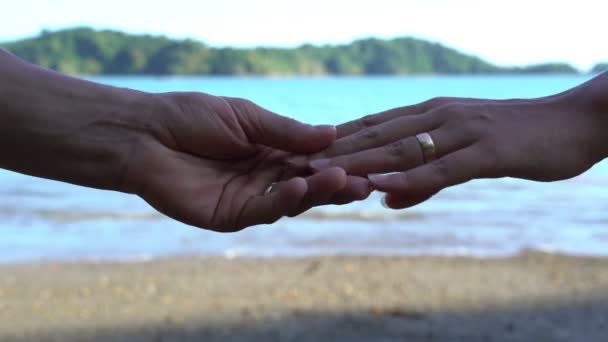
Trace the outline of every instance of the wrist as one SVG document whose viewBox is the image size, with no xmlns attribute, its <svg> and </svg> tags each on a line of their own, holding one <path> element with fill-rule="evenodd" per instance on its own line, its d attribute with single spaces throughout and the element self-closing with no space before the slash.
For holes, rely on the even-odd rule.
<svg viewBox="0 0 608 342">
<path fill-rule="evenodd" d="M 0 87 L 0 103 L 4 109 L 0 116 L 0 167 L 26 174 L 97 188 L 124 191 L 124 177 L 130 165 L 130 161 L 148 130 L 148 114 L 153 103 L 151 94 L 106 86 L 66 76 L 28 64 L 5 54 L 0 57 L 0 74 L 4 77 Z"/>
<path fill-rule="evenodd" d="M 587 84 L 589 94 L 594 111 L 605 114 L 603 115 L 608 117 L 608 71 L 598 76 Z"/>
<path fill-rule="evenodd" d="M 83 139 L 91 141 L 92 145 L 82 144 L 75 145 L 75 149 L 90 155 L 89 161 L 81 164 L 80 169 L 89 182 L 92 182 L 87 186 L 130 193 L 134 193 L 139 186 L 137 184 L 146 170 L 140 166 L 140 161 L 147 150 L 146 146 L 157 136 L 159 122 L 156 115 L 158 104 L 153 94 L 135 91 L 127 89 L 121 89 L 109 106 L 99 108 L 99 112 L 82 125 L 85 129 L 80 133 Z"/>
<path fill-rule="evenodd" d="M 580 129 L 581 134 L 588 140 L 588 151 L 583 151 L 592 156 L 592 162 L 595 163 L 607 157 L 608 157 L 608 140 L 605 133 L 608 128 L 608 73 L 595 78 L 588 82 L 556 96 L 553 103 L 556 107 L 568 113 L 572 118 L 573 129 Z"/>
</svg>

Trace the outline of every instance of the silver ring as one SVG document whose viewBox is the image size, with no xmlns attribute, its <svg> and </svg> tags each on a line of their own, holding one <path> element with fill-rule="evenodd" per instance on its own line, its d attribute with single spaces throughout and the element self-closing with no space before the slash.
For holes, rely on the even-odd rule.
<svg viewBox="0 0 608 342">
<path fill-rule="evenodd" d="M 426 132 L 416 135 L 416 139 L 417 139 L 421 147 L 422 152 L 424 161 L 425 164 L 432 161 L 436 159 L 436 150 L 434 142 L 430 134 Z"/>
<path fill-rule="evenodd" d="M 276 182 L 274 182 L 270 184 L 267 188 L 264 193 L 264 195 L 267 195 L 271 193 L 273 189 L 276 184 Z"/>
</svg>

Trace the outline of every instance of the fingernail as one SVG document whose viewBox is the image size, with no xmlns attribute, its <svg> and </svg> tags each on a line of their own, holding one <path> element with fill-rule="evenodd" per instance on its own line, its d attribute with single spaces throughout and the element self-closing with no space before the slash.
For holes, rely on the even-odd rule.
<svg viewBox="0 0 608 342">
<path fill-rule="evenodd" d="M 389 175 L 381 174 L 371 174 L 367 176 L 369 177 L 368 178 L 372 183 L 376 184 L 380 184 L 388 180 L 389 179 Z"/>
<path fill-rule="evenodd" d="M 322 171 L 320 170 L 327 169 L 330 165 L 330 159 L 319 159 L 311 162 L 310 163 L 310 167 L 317 171 Z"/>
<path fill-rule="evenodd" d="M 386 194 L 381 197 L 381 203 L 383 207 L 387 209 L 392 209 L 388 206 L 387 201 L 387 196 Z"/>
</svg>

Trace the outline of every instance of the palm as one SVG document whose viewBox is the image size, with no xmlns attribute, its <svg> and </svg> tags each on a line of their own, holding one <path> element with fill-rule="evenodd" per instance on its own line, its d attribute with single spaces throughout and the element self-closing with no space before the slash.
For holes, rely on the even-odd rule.
<svg viewBox="0 0 608 342">
<path fill-rule="evenodd" d="M 273 157 L 278 155 L 270 151 L 260 151 L 253 156 L 234 161 L 212 161 L 198 158 L 174 151 L 166 151 L 165 157 L 158 159 L 159 163 L 158 167 L 160 179 L 153 184 L 143 196 L 152 206 L 169 216 L 195 226 L 211 228 L 216 227 L 224 227 L 220 230 L 232 231 L 251 224 L 251 199 L 261 195 L 272 182 L 278 181 L 282 168 Z"/>
<path fill-rule="evenodd" d="M 296 152 L 319 151 L 331 141 L 331 137 L 311 137 L 302 124 L 286 118 L 280 118 L 247 101 L 215 97 L 196 93 L 163 94 L 168 105 L 160 121 L 165 124 L 156 131 L 146 150 L 141 153 L 145 158 L 145 176 L 137 193 L 156 209 L 171 217 L 191 225 L 221 231 L 235 231 L 254 224 L 274 222 L 283 215 L 294 215 L 314 205 L 327 203 L 335 193 L 344 187 L 347 178 L 343 171 L 334 169 L 321 175 L 315 175 L 306 179 L 298 177 L 288 179 L 284 171 L 284 159 L 289 153 L 266 145 L 279 145 Z M 346 194 L 349 201 L 368 196 L 360 191 L 354 194 Z M 265 194 L 266 189 L 275 182 L 280 182 L 272 195 Z M 297 129 L 303 132 L 301 139 L 293 132 Z M 267 120 L 267 115 L 273 115 L 273 120 Z"/>
</svg>

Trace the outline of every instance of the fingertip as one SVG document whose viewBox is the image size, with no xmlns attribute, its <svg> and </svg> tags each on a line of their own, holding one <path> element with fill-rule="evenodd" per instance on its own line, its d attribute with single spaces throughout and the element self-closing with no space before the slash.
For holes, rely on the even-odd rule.
<svg viewBox="0 0 608 342">
<path fill-rule="evenodd" d="M 287 215 L 290 212 L 298 208 L 302 200 L 308 191 L 308 185 L 305 179 L 301 177 L 295 177 L 281 183 L 280 190 L 270 194 L 274 203 L 276 209 L 281 212 L 281 216 Z"/>
<path fill-rule="evenodd" d="M 397 194 L 393 193 L 387 193 L 383 198 L 383 204 L 386 208 L 391 209 L 404 209 L 412 207 L 422 203 L 430 199 L 435 194 L 426 194 L 414 195 L 410 194 L 408 195 L 400 193 Z"/>
<path fill-rule="evenodd" d="M 356 176 L 351 176 L 347 175 L 347 184 L 345 188 L 351 196 L 353 200 L 359 201 L 368 198 L 371 193 L 374 189 L 372 188 L 371 184 L 368 179 L 362 177 Z"/>
<path fill-rule="evenodd" d="M 331 167 L 326 169 L 315 172 L 313 176 L 315 180 L 322 182 L 325 191 L 333 192 L 338 191 L 344 188 L 347 184 L 347 179 L 348 177 L 344 169 L 337 167 Z"/>
<path fill-rule="evenodd" d="M 297 198 L 298 200 L 305 195 L 308 189 L 308 185 L 305 179 L 301 177 L 295 177 L 286 181 L 283 188 L 283 192 L 284 196 L 288 196 L 290 198 Z"/>
<path fill-rule="evenodd" d="M 328 169 L 325 171 L 331 175 L 331 176 L 335 177 L 335 184 L 338 185 L 338 188 L 341 189 L 345 187 L 347 183 L 347 174 L 345 170 L 339 167 L 333 167 Z"/>
<path fill-rule="evenodd" d="M 273 191 L 263 195 L 254 196 L 247 201 L 233 227 L 230 231 L 237 231 L 250 226 L 260 224 L 270 224 L 275 222 L 292 211 L 297 209 L 308 190 L 308 186 L 305 179 L 299 177 L 295 177 L 288 180 L 280 182 L 274 185 Z"/>
<path fill-rule="evenodd" d="M 319 133 L 330 138 L 333 140 L 337 137 L 337 127 L 333 125 L 316 125 L 318 126 L 313 126 Z"/>
<path fill-rule="evenodd" d="M 382 206 L 387 209 L 391 209 L 393 210 L 400 209 L 404 208 L 395 202 L 395 197 L 393 196 L 389 193 L 382 195 L 381 202 Z"/>
</svg>

